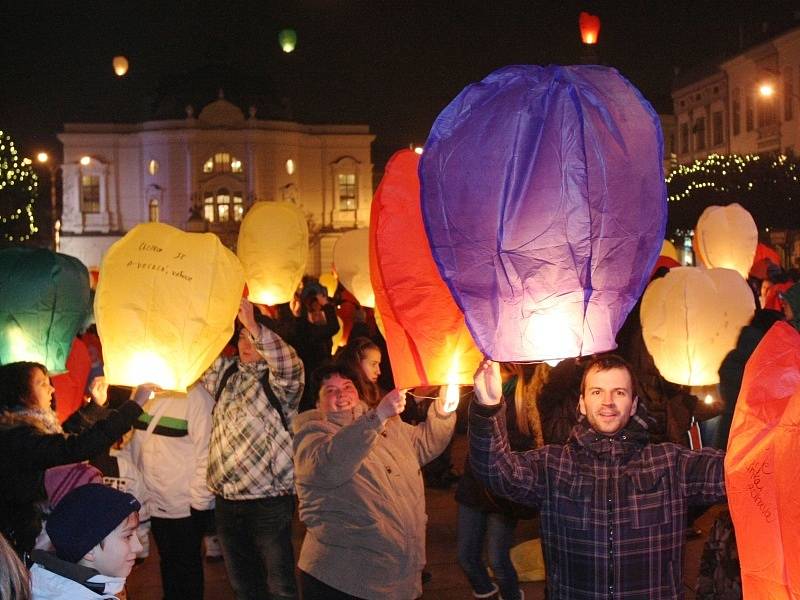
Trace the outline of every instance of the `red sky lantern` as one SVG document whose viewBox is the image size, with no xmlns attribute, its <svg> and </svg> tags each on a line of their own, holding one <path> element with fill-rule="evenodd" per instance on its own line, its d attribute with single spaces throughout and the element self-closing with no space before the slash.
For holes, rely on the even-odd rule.
<svg viewBox="0 0 800 600">
<path fill-rule="evenodd" d="M 591 45 L 596 44 L 598 40 L 601 25 L 599 17 L 582 11 L 579 16 L 579 26 L 581 33 L 581 37 L 584 44 Z"/>
</svg>

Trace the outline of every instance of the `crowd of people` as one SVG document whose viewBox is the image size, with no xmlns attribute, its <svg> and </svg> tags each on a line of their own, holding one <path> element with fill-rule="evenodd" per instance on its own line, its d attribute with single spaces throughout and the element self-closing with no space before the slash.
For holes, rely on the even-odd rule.
<svg viewBox="0 0 800 600">
<path fill-rule="evenodd" d="M 185 395 L 143 384 L 132 391 L 107 385 L 101 377 L 86 383 L 90 399 L 62 424 L 56 417 L 52 386 L 45 366 L 30 361 L 0 365 L 0 596 L 4 598 L 107 598 L 124 596 L 125 580 L 152 535 L 159 552 L 163 597 L 203 599 L 203 555 L 217 540 L 236 599 L 410 599 L 421 597 L 425 562 L 425 465 L 443 455 L 447 472 L 452 473 L 448 451 L 458 421 L 469 421 L 469 453 L 454 491 L 458 508 L 456 557 L 476 598 L 524 599 L 510 552 L 518 520 L 539 518 L 546 569 L 548 598 L 681 598 L 683 549 L 688 529 L 700 510 L 725 499 L 723 453 L 745 362 L 769 327 L 781 318 L 800 326 L 800 288 L 788 273 L 773 270 L 773 295 L 752 281 L 759 309 L 720 368 L 723 408 L 712 449 L 689 450 L 687 429 L 702 407 L 688 389 L 662 379 L 642 340 L 637 308 L 618 335 L 619 353 L 565 360 L 558 364 L 476 364 L 474 401 L 454 412 L 445 404 L 445 390 L 395 390 L 385 344 L 371 313 L 340 287 L 333 295 L 310 276 L 305 278 L 293 302 L 281 307 L 255 306 L 243 298 L 230 344 Z M 291 540 L 296 512 L 306 531 L 296 564 Z"/>
</svg>

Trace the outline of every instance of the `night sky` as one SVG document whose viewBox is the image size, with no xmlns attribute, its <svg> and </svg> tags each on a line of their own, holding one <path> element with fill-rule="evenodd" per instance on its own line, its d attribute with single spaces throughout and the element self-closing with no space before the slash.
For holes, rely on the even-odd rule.
<svg viewBox="0 0 800 600">
<path fill-rule="evenodd" d="M 766 25 L 772 33 L 800 23 L 793 14 L 795 2 L 716 1 L 584 2 L 490 1 L 471 2 L 354 0 L 308 0 L 297 2 L 202 3 L 106 2 L 18 2 L 2 9 L 0 127 L 14 135 L 23 152 L 32 157 L 39 148 L 58 150 L 56 135 L 65 122 L 125 120 L 145 106 L 149 94 L 170 75 L 193 70 L 219 59 L 273 83 L 280 96 L 288 98 L 294 119 L 303 122 L 366 123 L 377 136 L 373 149 L 373 160 L 379 170 L 394 151 L 411 143 L 422 144 L 436 115 L 464 86 L 507 64 L 577 64 L 582 56 L 577 21 L 581 9 L 599 15 L 603 21 L 598 50 L 603 63 L 616 67 L 638 87 L 660 112 L 671 112 L 670 88 L 676 66 L 684 69 L 752 43 Z M 297 30 L 298 48 L 289 56 L 280 51 L 276 35 L 285 26 Z M 110 63 L 115 54 L 127 55 L 132 69 L 124 79 L 115 78 Z"/>
</svg>

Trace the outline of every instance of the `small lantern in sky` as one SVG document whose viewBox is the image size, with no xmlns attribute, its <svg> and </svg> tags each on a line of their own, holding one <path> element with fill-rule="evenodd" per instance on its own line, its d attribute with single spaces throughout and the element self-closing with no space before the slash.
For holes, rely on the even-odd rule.
<svg viewBox="0 0 800 600">
<path fill-rule="evenodd" d="M 162 223 L 144 223 L 136 226 L 109 249 L 103 260 L 95 300 L 95 316 L 103 350 L 106 379 L 111 384 L 133 386 L 146 382 L 153 382 L 166 389 L 182 392 L 201 376 L 230 340 L 244 285 L 244 274 L 239 259 L 212 233 L 188 233 Z"/>
<path fill-rule="evenodd" d="M 297 34 L 295 30 L 290 28 L 279 31 L 278 38 L 279 44 L 284 53 L 290 53 L 294 51 L 297 43 Z"/>
<path fill-rule="evenodd" d="M 579 26 L 581 34 L 582 42 L 587 45 L 592 45 L 598 42 L 600 28 L 601 26 L 600 18 L 596 15 L 592 15 L 586 12 L 581 12 L 579 16 Z"/>
<path fill-rule="evenodd" d="M 637 90 L 614 69 L 600 66 L 523 66 L 504 67 L 461 92 L 436 119 L 422 154 L 420 169 L 422 211 L 431 252 L 480 350 L 495 361 L 510 362 L 556 360 L 615 349 L 615 336 L 645 286 L 663 243 L 667 212 L 662 160 L 662 137 L 658 116 Z"/>
<path fill-rule="evenodd" d="M 249 300 L 259 304 L 272 305 L 290 302 L 305 272 L 308 255 L 308 227 L 304 213 L 297 205 L 289 202 L 264 202 L 255 203 L 248 211 L 241 225 L 238 239 L 237 252 L 245 272 Z"/>
<path fill-rule="evenodd" d="M 370 278 L 369 249 L 369 231 L 366 227 L 345 232 L 336 242 L 333 251 L 333 258 L 334 268 L 340 283 L 353 294 L 361 305 L 371 308 L 375 308 L 375 297 Z"/>
<path fill-rule="evenodd" d="M 746 281 L 734 270 L 717 268 L 675 267 L 665 276 L 650 283 L 643 296 L 641 307 L 642 334 L 647 348 L 662 376 L 669 381 L 682 385 L 697 386 L 711 385 L 719 382 L 718 370 L 726 354 L 735 347 L 740 331 L 752 318 L 755 307 L 752 293 Z"/>
<path fill-rule="evenodd" d="M 33 361 L 41 363 L 54 373 L 63 372 L 74 338 L 84 324 L 91 310 L 88 269 L 76 258 L 44 249 L 13 247 L 0 250 L 0 349 L 0 364 L 18 361 Z"/>
<path fill-rule="evenodd" d="M 388 163 L 372 204 L 370 231 L 370 268 L 377 309 L 383 322 L 395 385 L 400 388 L 447 384 L 452 385 L 448 391 L 458 399 L 458 384 L 471 384 L 474 371 L 482 358 L 466 326 L 463 314 L 455 303 L 434 262 L 425 232 L 419 201 L 418 154 L 409 149 L 397 152 Z"/>
<path fill-rule="evenodd" d="M 746 280 L 755 257 L 758 241 L 758 233 L 756 225 L 750 213 L 736 202 L 726 206 L 708 206 L 699 217 L 695 230 L 694 245 L 700 261 L 708 268 L 726 268 L 736 270 Z"/>
<path fill-rule="evenodd" d="M 129 64 L 128 60 L 125 56 L 119 55 L 114 57 L 112 63 L 115 74 L 119 77 L 125 76 L 127 73 L 129 68 Z"/>
</svg>

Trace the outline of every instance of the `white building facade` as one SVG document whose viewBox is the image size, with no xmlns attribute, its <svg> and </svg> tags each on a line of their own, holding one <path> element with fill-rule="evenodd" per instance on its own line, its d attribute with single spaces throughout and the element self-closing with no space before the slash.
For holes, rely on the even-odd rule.
<svg viewBox="0 0 800 600">
<path fill-rule="evenodd" d="M 307 215 L 310 231 L 309 274 L 319 274 L 330 270 L 333 244 L 344 230 L 368 226 L 372 195 L 371 134 L 367 125 L 303 125 L 296 122 L 260 119 L 253 106 L 246 117 L 242 109 L 224 98 L 222 90 L 218 99 L 207 104 L 197 115 L 187 106 L 185 119 L 148 121 L 134 124 L 66 124 L 59 138 L 64 148 L 62 209 L 60 251 L 78 257 L 90 268 L 99 266 L 103 255 L 112 244 L 138 223 L 158 221 L 191 231 L 212 231 L 227 245 L 234 250 L 239 226 L 245 211 L 256 201 L 294 201 Z"/>
</svg>

